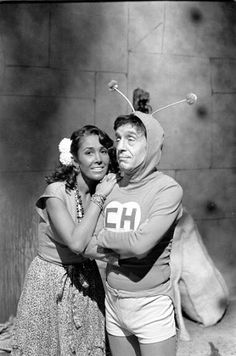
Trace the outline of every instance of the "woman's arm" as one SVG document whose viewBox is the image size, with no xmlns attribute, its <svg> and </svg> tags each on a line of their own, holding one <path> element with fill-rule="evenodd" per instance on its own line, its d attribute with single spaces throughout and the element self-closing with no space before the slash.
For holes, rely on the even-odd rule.
<svg viewBox="0 0 236 356">
<path fill-rule="evenodd" d="M 75 224 L 66 206 L 62 200 L 55 197 L 48 197 L 46 200 L 46 209 L 48 214 L 49 220 L 53 233 L 60 237 L 63 242 L 74 252 L 78 254 L 83 253 L 95 229 L 97 222 L 99 216 L 101 211 L 100 207 L 91 200 L 89 205 L 85 213 L 83 218 L 79 224 Z M 96 193 L 105 195 L 105 196 L 109 194 L 113 187 L 116 181 L 114 174 L 109 181 L 105 181 L 101 183 L 97 186 Z"/>
<path fill-rule="evenodd" d="M 174 185 L 169 187 L 168 187 L 159 193 L 157 198 L 151 209 L 149 218 L 142 224 L 139 227 L 136 231 L 117 231 L 119 232 L 104 229 L 100 231 L 97 237 L 97 244 L 102 247 L 111 249 L 120 255 L 120 258 L 125 258 L 134 257 L 141 258 L 147 254 L 162 238 L 181 213 L 182 188 L 178 185 Z"/>
<path fill-rule="evenodd" d="M 119 256 L 117 253 L 110 249 L 101 247 L 102 246 L 98 246 L 97 236 L 95 235 L 93 235 L 90 240 L 85 249 L 83 255 L 86 257 L 103 261 L 114 265 L 114 264 L 118 265 Z"/>
</svg>

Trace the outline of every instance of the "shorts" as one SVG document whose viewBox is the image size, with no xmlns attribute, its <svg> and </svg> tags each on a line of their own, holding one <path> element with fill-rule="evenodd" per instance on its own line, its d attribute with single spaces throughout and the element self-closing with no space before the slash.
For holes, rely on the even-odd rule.
<svg viewBox="0 0 236 356">
<path fill-rule="evenodd" d="M 138 339 L 140 343 L 145 344 L 153 343 L 162 341 L 176 335 L 176 329 L 173 302 L 170 297 L 166 295 L 144 296 L 134 297 L 134 292 L 128 292 L 111 288 L 107 283 L 106 286 L 106 296 L 105 300 L 106 310 L 106 329 L 109 334 L 115 336 L 123 336 L 135 335 Z"/>
</svg>

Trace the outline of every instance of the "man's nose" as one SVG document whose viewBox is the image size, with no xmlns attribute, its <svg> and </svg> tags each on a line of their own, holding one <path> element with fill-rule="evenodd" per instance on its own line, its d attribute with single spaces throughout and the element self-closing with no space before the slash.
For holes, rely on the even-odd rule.
<svg viewBox="0 0 236 356">
<path fill-rule="evenodd" d="M 117 151 L 121 151 L 125 150 L 125 141 L 122 139 L 121 139 L 117 142 L 116 147 Z"/>
</svg>

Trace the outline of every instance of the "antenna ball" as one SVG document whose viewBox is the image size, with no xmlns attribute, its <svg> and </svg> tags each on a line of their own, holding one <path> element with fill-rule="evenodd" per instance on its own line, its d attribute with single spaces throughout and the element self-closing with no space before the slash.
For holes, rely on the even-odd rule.
<svg viewBox="0 0 236 356">
<path fill-rule="evenodd" d="M 109 90 L 113 91 L 114 90 L 118 88 L 118 82 L 115 80 L 111 80 L 108 84 Z"/>
<path fill-rule="evenodd" d="M 197 95 L 193 93 L 189 93 L 188 95 L 187 93 L 186 100 L 189 105 L 190 105 L 194 104 L 197 100 Z"/>
</svg>

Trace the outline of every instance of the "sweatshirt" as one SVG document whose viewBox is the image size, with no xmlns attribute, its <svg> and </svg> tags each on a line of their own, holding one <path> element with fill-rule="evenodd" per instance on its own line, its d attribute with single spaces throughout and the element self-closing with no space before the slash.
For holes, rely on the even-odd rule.
<svg viewBox="0 0 236 356">
<path fill-rule="evenodd" d="M 138 112 L 134 114 L 141 119 L 146 128 L 147 134 L 147 150 L 145 158 L 142 163 L 117 183 L 106 200 L 103 213 L 100 217 L 97 227 L 97 242 L 99 246 L 113 250 L 120 255 L 119 265 L 107 265 L 107 283 L 114 288 L 137 293 L 144 296 L 148 294 L 171 294 L 170 275 L 170 255 L 173 236 L 175 226 L 182 213 L 182 198 L 183 192 L 181 186 L 172 178 L 157 170 L 164 138 L 164 133 L 159 123 L 151 115 Z"/>
</svg>

